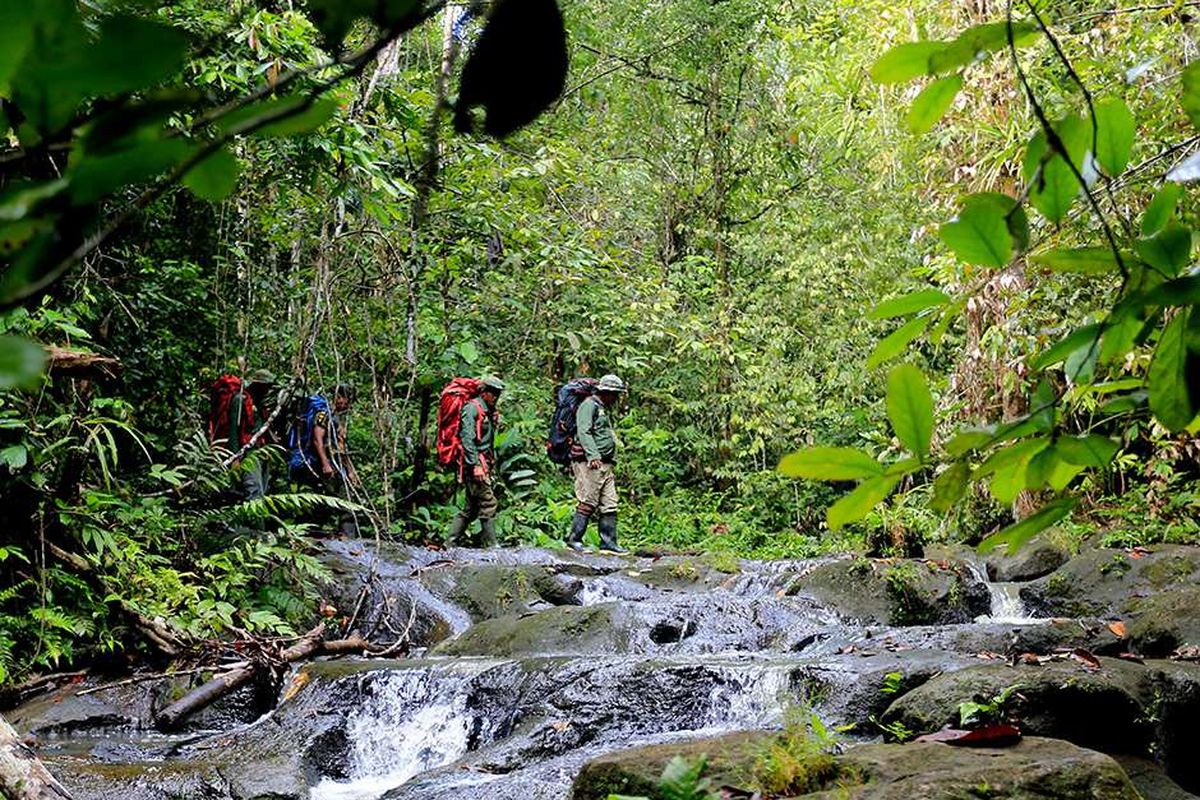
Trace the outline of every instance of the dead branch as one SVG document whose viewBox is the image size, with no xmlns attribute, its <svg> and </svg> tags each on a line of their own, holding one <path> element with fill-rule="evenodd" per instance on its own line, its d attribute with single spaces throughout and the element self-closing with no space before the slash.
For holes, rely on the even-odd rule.
<svg viewBox="0 0 1200 800">
<path fill-rule="evenodd" d="M 114 377 L 124 366 L 115 358 L 77 349 L 54 346 L 46 346 L 50 370 L 59 374 L 65 373 L 74 377 Z"/>
<path fill-rule="evenodd" d="M 267 669 L 278 669 L 287 664 L 320 655 L 336 655 L 365 652 L 369 647 L 369 642 L 358 636 L 340 640 L 324 641 L 325 623 L 320 623 L 293 645 L 279 652 L 276 657 L 252 661 L 220 674 L 189 693 L 160 712 L 155 719 L 155 725 L 159 730 L 166 731 L 176 729 L 187 717 L 236 689 L 247 684 Z"/>
</svg>

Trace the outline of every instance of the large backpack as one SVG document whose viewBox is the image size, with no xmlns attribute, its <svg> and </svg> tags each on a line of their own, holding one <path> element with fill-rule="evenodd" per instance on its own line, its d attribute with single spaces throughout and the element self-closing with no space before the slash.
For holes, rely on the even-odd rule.
<svg viewBox="0 0 1200 800">
<path fill-rule="evenodd" d="M 460 430 L 462 410 L 466 403 L 478 397 L 482 389 L 482 382 L 474 378 L 458 377 L 451 380 L 443 389 L 441 393 L 437 419 L 437 432 L 436 445 L 438 462 L 441 467 L 456 465 L 461 468 L 463 449 Z M 482 413 L 478 422 L 482 426 Z"/>
<path fill-rule="evenodd" d="M 231 450 L 238 450 L 250 440 L 254 429 L 254 411 L 253 402 L 240 377 L 226 374 L 217 379 L 210 388 L 210 407 L 208 423 L 208 436 L 211 444 L 222 443 Z"/>
<path fill-rule="evenodd" d="M 553 462 L 564 465 L 568 465 L 579 452 L 576 446 L 576 412 L 581 402 L 595 393 L 597 384 L 596 378 L 574 378 L 559 388 L 556 397 L 556 406 L 551 420 L 548 440 L 546 446 L 548 456 Z"/>
<path fill-rule="evenodd" d="M 288 440 L 290 454 L 288 467 L 297 468 L 306 465 L 313 469 L 319 461 L 313 442 L 314 422 L 317 415 L 321 412 L 327 412 L 330 426 L 327 442 L 331 443 L 337 435 L 333 428 L 333 416 L 328 402 L 322 395 L 314 395 L 304 400 L 302 408 L 293 420 Z"/>
</svg>

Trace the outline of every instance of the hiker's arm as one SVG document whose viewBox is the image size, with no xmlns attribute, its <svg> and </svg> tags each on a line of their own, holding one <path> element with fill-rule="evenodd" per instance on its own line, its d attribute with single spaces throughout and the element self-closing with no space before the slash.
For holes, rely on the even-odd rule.
<svg viewBox="0 0 1200 800">
<path fill-rule="evenodd" d="M 579 406 L 576 412 L 576 437 L 584 451 L 586 460 L 590 463 L 600 461 L 601 457 L 597 444 L 593 435 L 593 430 L 596 404 L 585 400 Z"/>
<path fill-rule="evenodd" d="M 460 419 L 460 438 L 462 442 L 464 464 L 473 467 L 479 464 L 478 452 L 479 446 L 477 439 L 477 408 L 473 402 L 468 402 L 463 408 Z"/>
<path fill-rule="evenodd" d="M 332 475 L 333 471 L 333 467 L 329 461 L 327 453 L 326 441 L 327 431 L 325 426 L 319 425 L 315 425 L 313 432 L 313 438 L 314 446 L 320 465 L 322 475 L 327 476 Z"/>
</svg>

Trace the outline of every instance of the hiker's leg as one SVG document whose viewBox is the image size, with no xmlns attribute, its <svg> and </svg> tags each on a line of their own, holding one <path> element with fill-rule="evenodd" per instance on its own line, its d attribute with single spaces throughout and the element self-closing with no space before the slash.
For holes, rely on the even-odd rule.
<svg viewBox="0 0 1200 800">
<path fill-rule="evenodd" d="M 262 498 L 266 494 L 267 486 L 266 464 L 262 456 L 256 457 L 252 456 L 253 461 L 248 461 L 242 473 L 241 479 L 243 496 L 245 500 L 254 500 Z"/>
<path fill-rule="evenodd" d="M 477 491 L 477 503 L 478 515 L 481 525 L 481 547 L 492 547 L 496 546 L 495 518 L 498 511 L 498 504 L 491 481 L 486 479 L 477 481 L 479 485 Z"/>
<path fill-rule="evenodd" d="M 598 524 L 602 549 L 617 552 L 626 552 L 617 544 L 617 518 L 618 502 L 613 465 L 605 463 L 599 471 L 601 475 L 598 510 L 600 514 Z"/>
<path fill-rule="evenodd" d="M 599 485 L 595 479 L 596 470 L 590 469 L 586 462 L 572 462 L 572 469 L 575 479 L 575 496 L 577 504 L 577 508 L 567 542 L 568 546 L 577 550 L 582 549 L 582 542 L 590 518 L 599 503 Z"/>
</svg>

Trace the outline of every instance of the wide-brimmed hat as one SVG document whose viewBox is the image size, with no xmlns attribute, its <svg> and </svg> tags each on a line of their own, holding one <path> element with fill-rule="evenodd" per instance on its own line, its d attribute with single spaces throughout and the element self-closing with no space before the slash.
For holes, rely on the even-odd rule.
<svg viewBox="0 0 1200 800">
<path fill-rule="evenodd" d="M 597 387 L 598 391 L 623 393 L 627 391 L 627 386 L 616 374 L 606 374 L 600 378 Z"/>
</svg>

